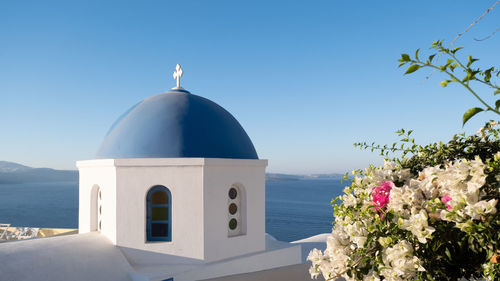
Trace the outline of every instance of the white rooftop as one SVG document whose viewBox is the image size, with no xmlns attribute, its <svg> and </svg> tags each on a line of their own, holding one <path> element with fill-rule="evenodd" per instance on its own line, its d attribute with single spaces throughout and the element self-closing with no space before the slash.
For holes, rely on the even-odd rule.
<svg viewBox="0 0 500 281">
<path fill-rule="evenodd" d="M 9 242 L 0 244 L 0 269 L 2 281 L 61 280 L 88 281 L 116 281 L 120 280 L 143 281 L 148 280 L 159 281 L 174 277 L 174 281 L 191 280 L 206 280 L 212 278 L 223 280 L 229 280 L 227 276 L 234 276 L 235 280 L 308 280 L 308 266 L 305 262 L 305 258 L 312 247 L 325 248 L 326 234 L 316 236 L 306 239 L 290 243 L 279 241 L 266 234 L 266 250 L 264 251 L 210 263 L 205 263 L 200 260 L 178 257 L 114 246 L 106 237 L 96 232 L 82 234 Z M 289 264 L 283 261 L 283 255 L 289 256 Z M 301 259 L 303 264 L 295 262 Z M 277 256 L 281 258 L 274 262 Z M 275 278 L 280 275 L 282 279 Z"/>
</svg>

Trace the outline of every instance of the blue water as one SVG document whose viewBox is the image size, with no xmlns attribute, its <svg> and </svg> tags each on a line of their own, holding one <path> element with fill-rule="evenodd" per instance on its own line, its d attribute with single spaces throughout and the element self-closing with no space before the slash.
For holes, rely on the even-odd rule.
<svg viewBox="0 0 500 281">
<path fill-rule="evenodd" d="M 331 231 L 332 215 L 333 210 L 330 204 L 331 199 L 339 195 L 345 184 L 341 184 L 339 180 L 322 180 L 274 181 L 266 181 L 266 232 L 283 241 L 292 241 Z M 62 228 L 78 228 L 78 182 L 59 182 L 57 183 L 0 184 L 0 223 L 9 223 L 14 226 L 28 226 Z"/>
</svg>

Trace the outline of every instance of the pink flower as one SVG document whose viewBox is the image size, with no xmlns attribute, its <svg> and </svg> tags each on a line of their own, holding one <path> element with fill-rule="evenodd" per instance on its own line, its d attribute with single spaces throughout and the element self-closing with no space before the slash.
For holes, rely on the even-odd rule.
<svg viewBox="0 0 500 281">
<path fill-rule="evenodd" d="M 446 206 L 448 210 L 451 210 L 452 209 L 451 205 L 450 205 L 447 203 L 453 199 L 448 195 L 450 194 L 447 194 L 441 198 L 441 200 Z"/>
<path fill-rule="evenodd" d="M 379 211 L 386 206 L 389 202 L 389 198 L 391 189 L 394 187 L 394 183 L 391 181 L 383 181 L 380 186 L 373 187 L 372 191 L 372 195 L 373 203 L 377 211 Z"/>
</svg>

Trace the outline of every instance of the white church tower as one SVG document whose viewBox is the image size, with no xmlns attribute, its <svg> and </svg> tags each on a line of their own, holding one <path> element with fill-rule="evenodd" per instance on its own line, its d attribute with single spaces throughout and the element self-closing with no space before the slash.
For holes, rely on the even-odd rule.
<svg viewBox="0 0 500 281">
<path fill-rule="evenodd" d="M 268 160 L 259 160 L 252 142 L 238 121 L 227 111 L 212 101 L 190 93 L 180 86 L 182 70 L 178 64 L 174 77 L 177 81 L 177 86 L 168 92 L 147 98 L 130 108 L 113 124 L 99 148 L 96 159 L 76 162 L 80 173 L 79 194 L 79 233 L 96 231 L 107 237 L 112 243 L 125 249 L 159 253 L 211 262 L 266 250 L 265 225 L 265 171 Z"/>
</svg>

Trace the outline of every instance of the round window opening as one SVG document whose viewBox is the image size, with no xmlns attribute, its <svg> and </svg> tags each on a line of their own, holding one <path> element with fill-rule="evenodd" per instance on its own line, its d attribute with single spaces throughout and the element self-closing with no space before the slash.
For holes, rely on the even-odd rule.
<svg viewBox="0 0 500 281">
<path fill-rule="evenodd" d="M 238 208 L 236 204 L 235 203 L 231 203 L 229 206 L 229 213 L 232 215 L 234 215 L 237 211 Z"/>
<path fill-rule="evenodd" d="M 238 225 L 236 218 L 235 220 L 234 218 L 230 220 L 229 223 L 229 227 L 231 230 L 235 230 L 237 227 L 237 223 Z"/>
<path fill-rule="evenodd" d="M 228 194 L 230 199 L 235 199 L 237 196 L 237 190 L 234 188 L 232 188 L 230 189 Z"/>
</svg>

